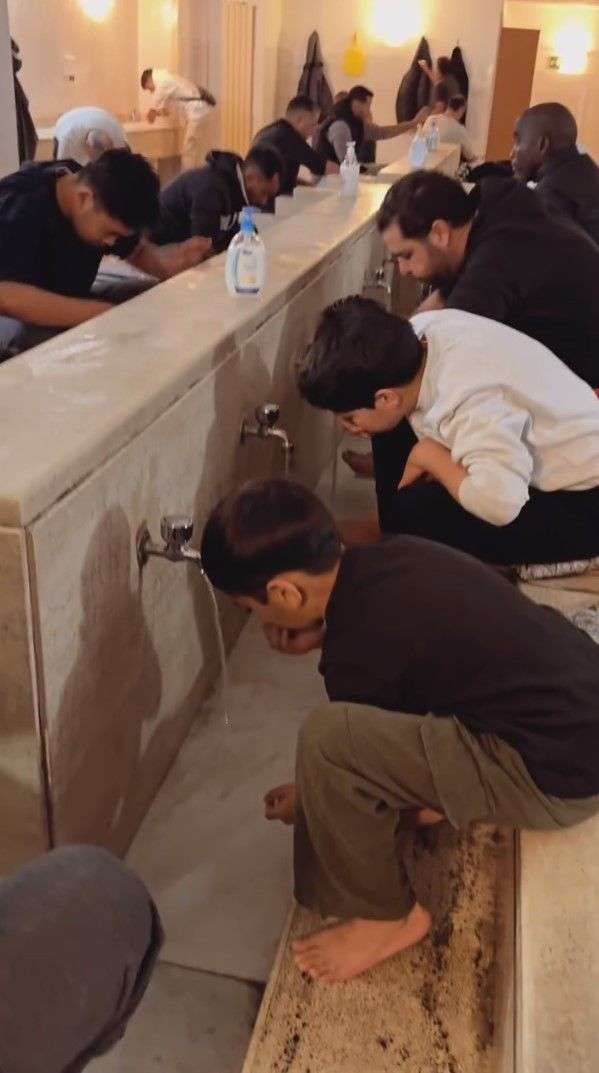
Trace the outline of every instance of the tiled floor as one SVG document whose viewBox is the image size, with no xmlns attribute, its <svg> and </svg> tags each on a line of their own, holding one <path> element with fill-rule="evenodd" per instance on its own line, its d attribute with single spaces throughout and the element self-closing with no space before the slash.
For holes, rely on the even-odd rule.
<svg viewBox="0 0 599 1073">
<path fill-rule="evenodd" d="M 286 658 L 269 650 L 257 625 L 248 623 L 228 663 L 231 686 L 227 707 L 231 726 L 226 726 L 218 696 L 199 718 L 134 842 L 128 860 L 149 886 L 161 912 L 167 936 L 160 965 L 147 995 L 120 1046 L 92 1066 L 93 1073 L 239 1073 L 291 899 L 291 833 L 286 829 L 265 823 L 261 798 L 269 788 L 292 778 L 296 733 L 303 716 L 326 696 L 317 669 L 318 657 Z M 354 480 L 341 462 L 335 507 L 341 517 L 374 507 L 371 482 Z M 324 477 L 320 490 L 323 499 L 330 499 L 331 473 Z"/>
</svg>

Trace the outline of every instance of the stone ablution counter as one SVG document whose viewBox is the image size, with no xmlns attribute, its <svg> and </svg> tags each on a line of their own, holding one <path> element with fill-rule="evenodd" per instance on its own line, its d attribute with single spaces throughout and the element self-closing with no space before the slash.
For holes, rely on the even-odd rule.
<svg viewBox="0 0 599 1073">
<path fill-rule="evenodd" d="M 240 424 L 258 404 L 273 400 L 281 406 L 281 423 L 295 443 L 293 474 L 313 486 L 329 461 L 333 445 L 331 418 L 302 404 L 294 384 L 293 361 L 311 337 L 319 311 L 332 300 L 361 290 L 366 271 L 382 257 L 374 219 L 387 185 L 364 184 L 355 200 L 313 192 L 297 201 L 294 214 L 267 227 L 268 283 L 259 299 L 232 299 L 226 294 L 222 256 L 172 280 L 93 321 L 0 366 L 0 646 L 1 810 L 0 874 L 51 846 L 71 842 L 97 842 L 122 853 L 127 848 L 215 679 L 219 660 L 212 613 L 202 579 L 192 567 L 155 561 L 140 574 L 136 557 L 136 535 L 144 521 L 158 538 L 162 514 L 193 514 L 198 541 L 207 511 L 228 488 L 250 474 L 283 472 L 277 445 L 256 441 L 240 446 Z M 228 645 L 233 642 L 243 620 L 225 601 L 220 608 Z"/>
</svg>

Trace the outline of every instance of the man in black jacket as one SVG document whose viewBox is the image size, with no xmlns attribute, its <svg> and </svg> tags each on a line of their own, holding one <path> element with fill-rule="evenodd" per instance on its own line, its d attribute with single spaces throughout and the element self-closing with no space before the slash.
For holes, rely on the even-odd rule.
<svg viewBox="0 0 599 1073">
<path fill-rule="evenodd" d="M 516 178 L 523 182 L 537 181 L 536 191 L 549 213 L 563 215 L 573 220 L 599 245 L 599 168 L 588 154 L 579 152 L 576 142 L 578 134 L 576 120 L 570 111 L 559 103 L 545 103 L 526 110 L 516 124 L 512 154 L 512 164 Z"/>
<path fill-rule="evenodd" d="M 279 192 L 283 165 L 277 152 L 269 146 L 259 146 L 252 149 L 245 160 L 233 153 L 214 151 L 209 154 L 203 167 L 185 171 L 162 191 L 160 198 L 160 220 L 151 237 L 159 245 L 182 242 L 199 235 L 205 239 L 205 256 L 219 253 L 227 249 L 232 239 L 239 229 L 239 217 L 242 209 L 249 205 L 264 208 L 269 205 Z"/>
<path fill-rule="evenodd" d="M 289 102 L 285 116 L 264 128 L 256 135 L 253 142 L 254 146 L 269 146 L 277 151 L 283 163 L 284 170 L 279 193 L 285 195 L 291 195 L 298 182 L 298 174 L 301 166 L 306 167 L 317 179 L 326 174 L 339 173 L 339 165 L 329 161 L 317 153 L 308 142 L 316 132 L 319 112 L 318 106 L 308 97 L 298 95 Z"/>
</svg>

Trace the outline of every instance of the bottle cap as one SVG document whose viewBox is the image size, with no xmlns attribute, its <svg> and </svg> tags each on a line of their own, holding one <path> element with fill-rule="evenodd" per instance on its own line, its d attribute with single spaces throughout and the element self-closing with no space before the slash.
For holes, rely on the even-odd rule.
<svg viewBox="0 0 599 1073">
<path fill-rule="evenodd" d="M 240 229 L 242 233 L 253 234 L 255 229 L 254 226 L 253 218 L 255 210 L 252 206 L 247 206 L 242 209 L 240 219 Z"/>
</svg>

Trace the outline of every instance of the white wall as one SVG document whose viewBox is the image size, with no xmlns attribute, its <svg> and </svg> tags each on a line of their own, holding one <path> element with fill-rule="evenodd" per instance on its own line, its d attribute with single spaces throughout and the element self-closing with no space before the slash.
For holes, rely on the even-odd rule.
<svg viewBox="0 0 599 1073">
<path fill-rule="evenodd" d="M 490 112 L 496 58 L 502 13 L 502 0 L 418 0 L 347 0 L 341 5 L 338 0 L 283 0 L 283 16 L 279 56 L 277 101 L 279 110 L 295 91 L 305 57 L 307 40 L 312 29 L 319 31 L 333 91 L 347 89 L 356 82 L 365 83 L 375 91 L 375 118 L 380 123 L 393 123 L 395 100 L 399 83 L 410 63 L 421 33 L 427 37 L 434 56 L 449 53 L 458 42 L 462 46 L 471 82 L 468 126 L 480 148 L 485 146 Z M 397 11 L 412 16 L 408 39 L 400 45 L 390 46 L 374 40 L 370 30 L 373 8 L 376 3 L 386 3 L 390 12 Z M 352 79 L 342 73 L 342 59 L 352 34 L 358 31 L 367 56 L 364 74 Z M 380 143 L 378 159 L 388 161 L 397 155 L 397 142 Z"/>
<path fill-rule="evenodd" d="M 144 69 L 152 67 L 178 70 L 178 0 L 138 0 L 138 36 L 136 62 L 136 72 L 141 112 L 146 112 L 151 102 L 149 95 L 141 90 L 139 83 L 139 77 Z"/>
<path fill-rule="evenodd" d="M 11 173 L 18 165 L 18 157 L 16 123 L 11 54 L 8 26 L 8 16 L 6 0 L 0 0 L 0 176 Z"/>
<path fill-rule="evenodd" d="M 597 103 L 599 99 L 599 4 L 551 3 L 541 3 L 530 0 L 510 0 L 505 5 L 504 22 L 506 26 L 540 30 L 541 34 L 531 100 L 532 104 L 550 101 L 559 101 L 571 109 L 579 124 L 579 140 L 595 158 L 599 159 L 599 116 Z M 574 76 L 548 67 L 549 57 L 556 54 L 564 25 L 578 27 L 587 34 L 591 50 L 588 56 L 586 72 Z"/>
<path fill-rule="evenodd" d="M 104 22 L 94 22 L 84 13 L 76 0 L 7 0 L 11 31 L 21 47 L 23 66 L 21 74 L 22 84 L 29 97 L 33 116 L 39 122 L 51 121 L 68 108 L 91 103 L 104 107 L 123 117 L 128 116 L 137 103 L 137 0 L 116 0 L 110 13 Z M 75 82 L 69 81 L 67 75 L 75 74 Z"/>
<path fill-rule="evenodd" d="M 256 30 L 253 127 L 255 131 L 272 121 L 277 111 L 277 73 L 283 23 L 284 0 L 257 0 L 256 9 Z"/>
</svg>

